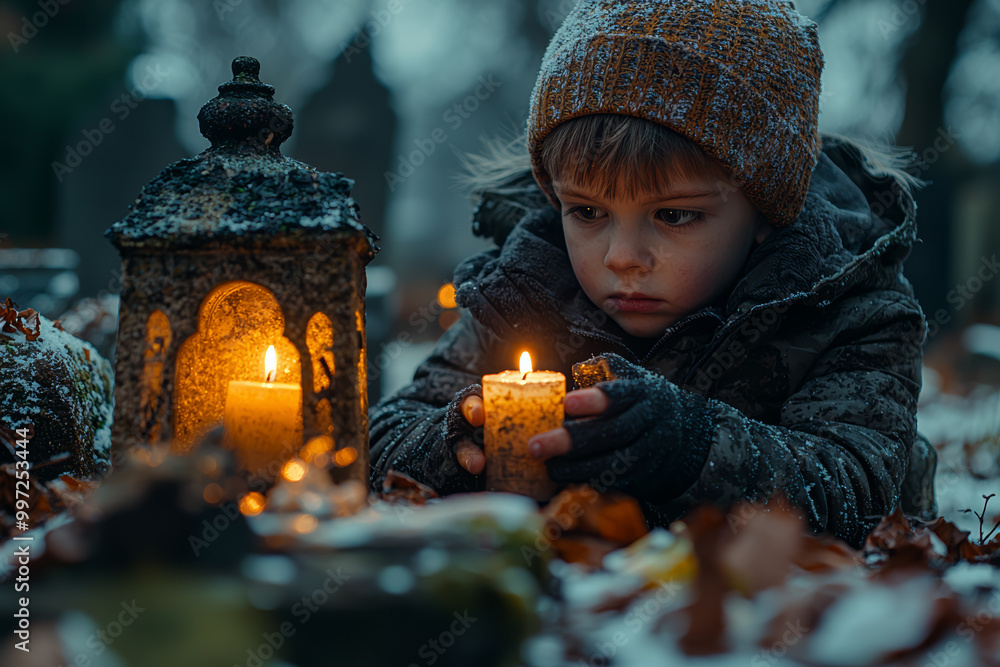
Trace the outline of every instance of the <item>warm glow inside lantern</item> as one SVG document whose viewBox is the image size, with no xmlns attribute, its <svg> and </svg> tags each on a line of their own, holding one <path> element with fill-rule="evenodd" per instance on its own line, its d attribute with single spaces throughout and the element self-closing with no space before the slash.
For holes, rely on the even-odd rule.
<svg viewBox="0 0 1000 667">
<path fill-rule="evenodd" d="M 302 447 L 302 391 L 299 383 L 274 382 L 277 371 L 277 358 L 274 345 L 270 345 L 264 356 L 264 382 L 233 380 L 228 383 L 224 413 L 226 444 L 237 452 L 246 467 L 251 470 L 265 469 L 271 459 L 281 458 L 281 451 L 296 455 Z"/>
<path fill-rule="evenodd" d="M 116 367 L 115 449 L 170 441 L 173 452 L 185 453 L 222 426 L 224 444 L 236 450 L 245 468 L 275 477 L 291 459 L 330 469 L 336 479 L 354 478 L 368 483 L 366 366 L 364 326 L 365 267 L 377 251 L 376 236 L 361 223 L 357 206 L 348 194 L 354 182 L 338 173 L 323 173 L 280 154 L 279 145 L 292 133 L 291 109 L 272 100 L 273 88 L 257 80 L 258 62 L 244 56 L 233 62 L 234 80 L 220 86 L 220 95 L 206 104 L 199 115 L 202 132 L 213 144 L 203 153 L 170 166 L 145 187 L 129 215 L 107 231 L 124 260 Z M 274 368 L 266 367 L 272 351 Z"/>
</svg>

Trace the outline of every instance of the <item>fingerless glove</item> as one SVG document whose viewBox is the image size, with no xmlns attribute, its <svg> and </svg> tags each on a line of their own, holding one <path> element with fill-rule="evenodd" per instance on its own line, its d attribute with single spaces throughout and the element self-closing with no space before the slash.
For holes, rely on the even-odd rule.
<svg viewBox="0 0 1000 667">
<path fill-rule="evenodd" d="M 551 478 L 558 483 L 586 482 L 601 488 L 614 488 L 654 503 L 666 502 L 680 494 L 696 480 L 705 464 L 714 430 L 712 414 L 705 397 L 682 389 L 662 376 L 636 365 L 613 353 L 607 353 L 576 364 L 573 368 L 574 379 L 580 387 L 598 387 L 608 396 L 609 406 L 599 415 L 564 420 L 563 425 L 570 434 L 572 445 L 570 453 L 549 459 L 546 463 Z"/>
</svg>

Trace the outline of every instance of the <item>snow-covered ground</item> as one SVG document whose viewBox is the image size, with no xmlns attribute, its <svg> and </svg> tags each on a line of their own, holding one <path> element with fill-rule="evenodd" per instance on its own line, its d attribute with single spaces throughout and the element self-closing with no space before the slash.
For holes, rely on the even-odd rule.
<svg viewBox="0 0 1000 667">
<path fill-rule="evenodd" d="M 888 664 L 951 667 L 1000 664 L 1000 568 L 987 564 L 958 563 L 943 572 L 913 571 L 882 579 L 866 567 L 846 567 L 823 572 L 797 571 L 783 583 L 748 597 L 731 590 L 723 597 L 720 634 L 716 637 L 718 654 L 695 656 L 681 650 L 681 638 L 690 626 L 696 589 L 689 580 L 647 578 L 648 588 L 625 605 L 597 613 L 593 608 L 637 587 L 633 576 L 608 571 L 595 572 L 556 560 L 552 571 L 563 580 L 568 605 L 559 630 L 537 636 L 525 645 L 525 664 L 539 667 L 557 665 L 616 665 L 624 667 L 655 665 L 741 666 L 800 665 L 865 665 Z M 940 515 L 971 533 L 970 540 L 978 541 L 980 522 L 966 507 L 982 512 L 985 494 L 1000 493 L 997 456 L 1000 451 L 1000 390 L 982 386 L 965 398 L 939 393 L 934 372 L 927 368 L 918 416 L 920 429 L 940 451 L 936 484 Z M 986 533 L 1000 514 L 1000 501 L 997 497 L 986 512 Z M 680 539 L 659 529 L 661 543 Z M 621 559 L 617 551 L 604 559 L 606 567 Z"/>
</svg>

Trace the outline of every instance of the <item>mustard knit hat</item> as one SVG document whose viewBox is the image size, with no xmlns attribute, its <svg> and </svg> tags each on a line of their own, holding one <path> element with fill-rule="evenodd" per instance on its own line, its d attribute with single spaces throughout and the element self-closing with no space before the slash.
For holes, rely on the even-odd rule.
<svg viewBox="0 0 1000 667">
<path fill-rule="evenodd" d="M 792 3 L 775 0 L 580 0 L 548 44 L 531 98 L 526 132 L 534 177 L 554 205 L 558 207 L 550 177 L 541 166 L 542 141 L 560 123 L 583 115 L 605 113 L 634 116 L 657 122 L 682 135 L 725 166 L 744 193 L 777 227 L 791 224 L 801 211 L 821 146 L 817 126 L 823 57 L 818 41 L 816 24 L 797 13 Z"/>
</svg>

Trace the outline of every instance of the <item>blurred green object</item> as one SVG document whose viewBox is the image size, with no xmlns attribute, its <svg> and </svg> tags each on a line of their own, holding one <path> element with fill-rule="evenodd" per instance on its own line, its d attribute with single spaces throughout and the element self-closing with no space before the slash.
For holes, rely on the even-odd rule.
<svg viewBox="0 0 1000 667">
<path fill-rule="evenodd" d="M 549 577 L 547 554 L 537 558 L 536 546 L 545 528 L 534 501 L 507 493 L 459 494 L 429 502 L 423 507 L 379 503 L 369 512 L 323 524 L 303 537 L 294 558 L 297 566 L 294 581 L 281 588 L 282 601 L 277 608 L 277 629 L 286 641 L 283 658 L 302 667 L 327 664 L 506 666 L 522 664 L 520 651 L 523 641 L 542 630 L 543 615 L 555 582 Z M 251 517 L 251 528 L 274 528 L 274 517 Z M 524 558 L 525 548 L 531 548 L 532 558 Z"/>
<path fill-rule="evenodd" d="M 39 577 L 38 592 L 32 596 L 31 611 L 36 618 L 53 617 L 60 619 L 60 642 L 67 665 L 89 664 L 93 667 L 116 662 L 105 655 L 110 654 L 129 667 L 175 667 L 179 665 L 221 665 L 244 664 L 248 647 L 254 646 L 271 624 L 270 613 L 254 608 L 247 599 L 245 582 L 236 575 L 228 576 L 169 567 L 165 564 L 144 564 L 126 572 L 84 577 L 77 576 L 72 569 Z M 80 613 L 84 614 L 97 626 L 86 633 L 65 632 L 65 621 Z"/>
</svg>

